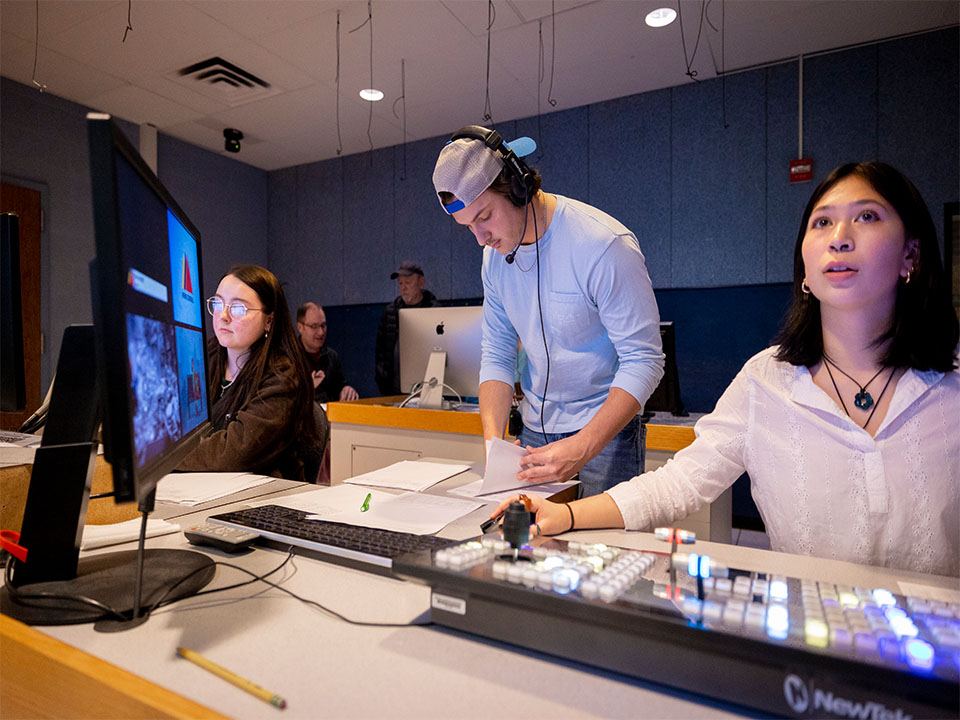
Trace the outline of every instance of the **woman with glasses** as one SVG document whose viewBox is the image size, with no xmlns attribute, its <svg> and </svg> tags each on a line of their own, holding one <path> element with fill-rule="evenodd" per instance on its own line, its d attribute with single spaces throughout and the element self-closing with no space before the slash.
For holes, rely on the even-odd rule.
<svg viewBox="0 0 960 720">
<path fill-rule="evenodd" d="M 939 253 L 937 235 L 930 213 L 913 184 L 895 169 L 878 161 L 839 166 L 816 188 L 803 213 L 794 253 L 793 301 L 776 344 L 750 358 L 711 412 L 696 424 L 697 439 L 661 468 L 613 487 L 605 493 L 564 505 L 532 498 L 535 530 L 550 535 L 574 529 L 617 527 L 648 530 L 686 516 L 715 499 L 745 471 L 750 474 L 753 496 L 762 515 L 773 550 L 953 576 L 960 576 L 960 378 L 957 366 L 958 325 Z M 537 468 L 525 468 L 517 477 L 535 482 Z"/>
<path fill-rule="evenodd" d="M 210 432 L 180 466 L 179 470 L 200 471 L 248 471 L 298 480 L 304 480 L 304 460 L 317 443 L 317 431 L 314 417 L 312 382 L 291 323 L 287 302 L 279 281 L 269 270 L 255 265 L 237 265 L 220 280 L 216 294 L 206 301 L 216 338 L 208 343 L 208 388 L 212 403 Z"/>
</svg>

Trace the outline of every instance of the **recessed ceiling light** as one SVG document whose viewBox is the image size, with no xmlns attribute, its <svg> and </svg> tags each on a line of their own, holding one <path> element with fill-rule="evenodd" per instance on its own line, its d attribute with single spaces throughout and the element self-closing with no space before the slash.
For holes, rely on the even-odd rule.
<svg viewBox="0 0 960 720">
<path fill-rule="evenodd" d="M 383 92 L 376 89 L 369 88 L 360 90 L 359 93 L 360 97 L 367 101 L 374 102 L 382 100 L 384 96 Z"/>
<path fill-rule="evenodd" d="M 650 12 L 646 17 L 645 21 L 648 26 L 657 28 L 666 26 L 670 24 L 676 19 L 677 15 L 676 11 L 671 8 L 660 8 Z"/>
</svg>

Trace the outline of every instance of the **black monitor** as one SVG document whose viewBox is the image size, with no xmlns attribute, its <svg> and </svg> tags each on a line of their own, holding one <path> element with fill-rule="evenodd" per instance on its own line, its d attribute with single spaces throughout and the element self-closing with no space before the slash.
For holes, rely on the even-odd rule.
<svg viewBox="0 0 960 720">
<path fill-rule="evenodd" d="M 656 412 L 678 416 L 687 416 L 681 397 L 678 368 L 677 364 L 675 331 L 674 322 L 660 322 L 660 333 L 663 352 L 665 356 L 664 375 L 657 387 L 644 405 L 644 415 L 648 416 Z"/>
<path fill-rule="evenodd" d="M 108 115 L 90 113 L 88 124 L 96 255 L 90 270 L 94 325 L 69 326 L 63 338 L 45 431 L 35 457 L 19 541 L 3 543 L 16 559 L 8 562 L 1 596 L 3 612 L 31 624 L 64 624 L 97 621 L 108 630 L 140 624 L 156 604 L 194 594 L 214 577 L 213 561 L 204 554 L 183 550 L 144 549 L 145 521 L 153 506 L 157 481 L 180 463 L 209 425 L 209 404 L 206 391 L 200 235 L 197 230 Z M 136 501 L 143 514 L 139 550 L 79 557 L 79 549 L 97 447 L 96 434 L 101 417 L 105 455 L 112 465 L 114 501 Z"/>
<path fill-rule="evenodd" d="M 97 116 L 88 120 L 97 255 L 91 276 L 101 400 L 104 411 L 103 435 L 104 453 L 112 468 L 117 501 L 136 500 L 150 511 L 156 482 L 180 464 L 208 424 L 209 406 L 207 395 L 200 233 L 115 125 Z"/>
<path fill-rule="evenodd" d="M 19 412 L 25 410 L 26 396 L 24 370 L 24 354 L 19 242 L 19 217 L 12 213 L 0 213 L 0 411 Z"/>
</svg>

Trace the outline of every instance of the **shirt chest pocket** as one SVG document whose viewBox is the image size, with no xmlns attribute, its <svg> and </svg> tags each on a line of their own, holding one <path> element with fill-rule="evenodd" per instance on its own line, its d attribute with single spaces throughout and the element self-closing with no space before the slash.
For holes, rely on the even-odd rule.
<svg viewBox="0 0 960 720">
<path fill-rule="evenodd" d="M 574 346 L 591 337 L 597 316 L 597 310 L 581 292 L 549 291 L 547 298 L 550 304 L 544 311 L 554 331 L 560 335 L 563 343 L 569 346 Z"/>
</svg>

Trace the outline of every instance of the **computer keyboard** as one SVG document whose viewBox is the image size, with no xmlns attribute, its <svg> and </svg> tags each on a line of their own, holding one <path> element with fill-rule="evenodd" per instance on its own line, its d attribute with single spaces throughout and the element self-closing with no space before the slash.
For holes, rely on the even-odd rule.
<svg viewBox="0 0 960 720">
<path fill-rule="evenodd" d="M 229 526 L 252 530 L 260 534 L 265 544 L 275 547 L 296 546 L 321 559 L 383 574 L 390 574 L 394 559 L 406 553 L 444 549 L 459 542 L 428 535 L 420 535 L 362 527 L 327 521 L 307 519 L 308 512 L 275 505 L 266 505 L 212 516 L 207 521 Z"/>
</svg>

